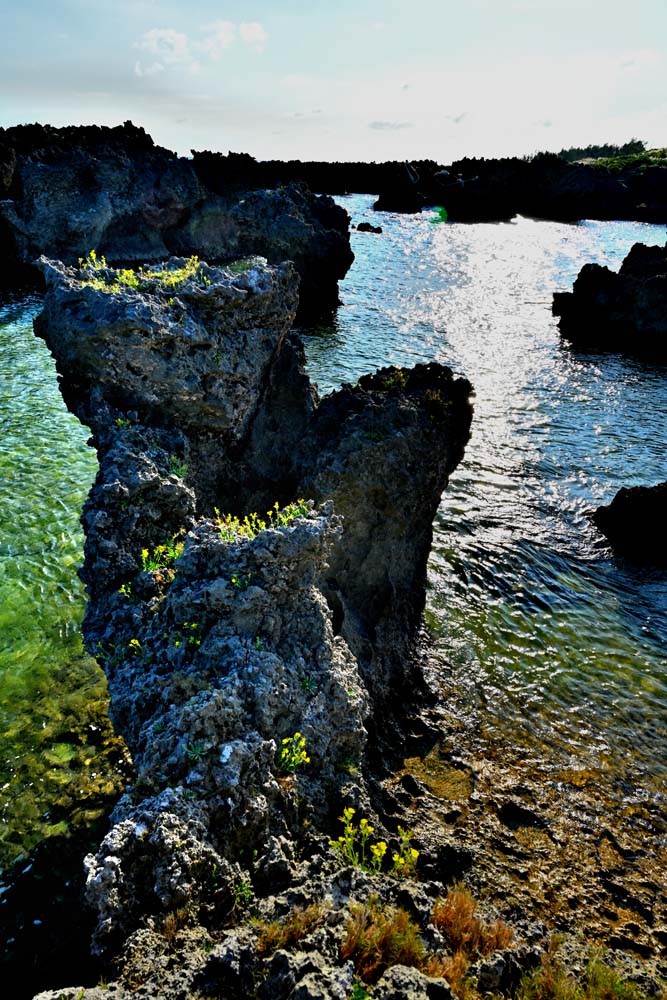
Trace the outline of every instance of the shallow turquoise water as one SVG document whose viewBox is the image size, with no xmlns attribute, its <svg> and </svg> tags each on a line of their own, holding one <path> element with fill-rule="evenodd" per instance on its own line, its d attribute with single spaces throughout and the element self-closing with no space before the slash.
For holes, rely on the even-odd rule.
<svg viewBox="0 0 667 1000">
<path fill-rule="evenodd" d="M 368 197 L 339 198 L 357 223 L 364 217 L 383 226 L 382 236 L 352 233 L 356 261 L 342 287 L 343 305 L 332 327 L 310 331 L 306 337 L 310 373 L 324 391 L 389 362 L 442 361 L 472 380 L 476 393 L 472 438 L 439 508 L 429 572 L 428 619 L 443 685 L 469 730 L 485 740 L 511 739 L 560 768 L 573 764 L 600 768 L 665 789 L 667 756 L 667 573 L 634 568 L 615 560 L 586 515 L 600 503 L 609 501 L 621 485 L 650 484 L 667 479 L 667 370 L 606 354 L 579 355 L 562 345 L 550 308 L 552 292 L 569 289 L 583 262 L 594 261 L 617 268 L 634 241 L 665 244 L 666 227 L 641 224 L 588 222 L 572 225 L 522 219 L 504 224 L 433 224 L 433 214 L 405 216 L 372 213 Z"/>
<path fill-rule="evenodd" d="M 58 390 L 54 364 L 45 345 L 32 334 L 32 319 L 40 307 L 36 296 L 0 302 L 0 729 L 3 735 L 0 762 L 0 868 L 45 837 L 65 832 L 78 813 L 92 815 L 97 805 L 91 802 L 90 788 L 110 781 L 98 764 L 100 741 L 108 726 L 99 717 L 106 703 L 105 679 L 95 662 L 84 654 L 80 633 L 85 594 L 75 571 L 81 560 L 82 538 L 78 517 L 96 470 L 95 452 L 86 447 L 87 431 L 66 411 Z"/>
</svg>

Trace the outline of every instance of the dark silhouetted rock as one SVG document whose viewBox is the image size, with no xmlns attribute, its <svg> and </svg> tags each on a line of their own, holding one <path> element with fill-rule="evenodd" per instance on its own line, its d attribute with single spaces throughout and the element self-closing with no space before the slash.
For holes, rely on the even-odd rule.
<svg viewBox="0 0 667 1000">
<path fill-rule="evenodd" d="M 667 482 L 650 487 L 621 488 L 609 505 L 599 507 L 593 515 L 593 521 L 609 540 L 613 548 L 631 560 L 651 565 L 667 566 L 667 534 L 665 530 L 667 519 Z"/>
<path fill-rule="evenodd" d="M 356 226 L 357 232 L 363 232 L 376 234 L 380 234 L 383 232 L 382 227 L 373 225 L 367 222 L 361 222 Z"/>
<path fill-rule="evenodd" d="M 572 292 L 554 293 L 553 313 L 560 317 L 559 326 L 562 335 L 578 347 L 618 351 L 661 363 L 667 363 L 667 250 L 662 247 L 648 247 L 635 243 L 617 273 L 597 264 L 585 264 L 574 283 Z"/>
</svg>

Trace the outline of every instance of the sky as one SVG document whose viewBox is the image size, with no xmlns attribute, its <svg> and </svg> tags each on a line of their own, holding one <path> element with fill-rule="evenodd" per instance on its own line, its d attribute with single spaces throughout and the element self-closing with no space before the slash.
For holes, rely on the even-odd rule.
<svg viewBox="0 0 667 1000">
<path fill-rule="evenodd" d="M 214 0 L 23 0 L 4 8 L 0 41 L 0 126 L 27 123 L 116 125 L 128 119 L 145 128 L 157 142 L 186 155 L 193 149 L 246 152 L 260 159 L 384 160 L 430 158 L 446 163 L 462 156 L 526 155 L 541 150 L 641 138 L 651 146 L 667 146 L 667 0 L 328 0 Z"/>
</svg>

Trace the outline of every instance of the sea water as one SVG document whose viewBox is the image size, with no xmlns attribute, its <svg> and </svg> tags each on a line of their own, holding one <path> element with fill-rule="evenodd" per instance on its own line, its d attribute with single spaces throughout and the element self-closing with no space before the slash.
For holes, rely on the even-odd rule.
<svg viewBox="0 0 667 1000">
<path fill-rule="evenodd" d="M 562 342 L 550 310 L 552 292 L 568 289 L 583 263 L 593 261 L 616 268 L 633 243 L 664 244 L 666 228 L 635 223 L 585 222 L 572 225 L 518 218 L 501 224 L 436 223 L 436 213 L 407 216 L 372 213 L 370 196 L 338 198 L 356 222 L 365 218 L 383 226 L 383 235 L 352 233 L 356 261 L 340 288 L 343 302 L 332 323 L 303 331 L 310 373 L 323 393 L 384 365 L 438 360 L 470 379 L 476 391 L 472 435 L 463 460 L 452 476 L 435 521 L 426 610 L 432 659 L 468 729 L 486 741 L 511 739 L 556 766 L 606 767 L 658 788 L 667 775 L 667 573 L 616 560 L 590 521 L 589 513 L 624 485 L 651 484 L 666 479 L 667 370 L 610 354 L 576 352 Z M 0 769 L 0 866 L 9 864 L 41 839 L 68 831 L 74 821 L 85 822 L 90 785 L 102 792 L 113 783 L 98 738 L 106 695 L 103 673 L 83 651 L 79 632 L 85 597 L 75 571 L 83 556 L 79 513 L 96 471 L 95 453 L 86 446 L 87 432 L 63 406 L 50 353 L 31 332 L 38 296 L 5 297 L 0 304 Z"/>
</svg>

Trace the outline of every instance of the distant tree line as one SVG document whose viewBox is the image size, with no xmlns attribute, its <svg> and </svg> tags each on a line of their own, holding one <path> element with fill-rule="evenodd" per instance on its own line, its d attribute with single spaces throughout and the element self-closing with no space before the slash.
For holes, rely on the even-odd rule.
<svg viewBox="0 0 667 1000">
<path fill-rule="evenodd" d="M 646 152 L 646 144 L 641 140 L 634 138 L 622 145 L 612 144 L 590 145 L 586 147 L 572 147 L 565 149 L 561 149 L 557 155 L 566 162 L 571 162 L 587 158 L 595 159 L 640 154 Z"/>
</svg>

